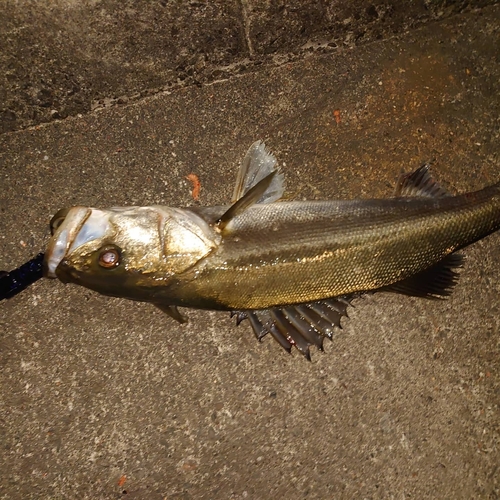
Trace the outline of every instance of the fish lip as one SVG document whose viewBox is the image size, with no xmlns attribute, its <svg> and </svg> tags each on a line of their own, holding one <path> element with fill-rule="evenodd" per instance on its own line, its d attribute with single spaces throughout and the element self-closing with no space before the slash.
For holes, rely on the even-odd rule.
<svg viewBox="0 0 500 500">
<path fill-rule="evenodd" d="M 45 254 L 43 266 L 43 273 L 46 278 L 57 278 L 56 270 L 60 263 L 66 256 L 72 244 L 78 233 L 92 213 L 92 208 L 77 206 L 71 208 L 63 221 L 55 232 L 50 241 Z"/>
<path fill-rule="evenodd" d="M 61 279 L 60 275 L 69 274 L 64 272 L 58 273 L 57 271 L 60 266 L 65 260 L 69 253 L 84 244 L 95 239 L 100 238 L 108 231 L 109 225 L 109 213 L 99 210 L 81 206 L 77 206 L 69 209 L 67 214 L 63 221 L 57 229 L 51 239 L 45 253 L 44 264 L 44 277 Z M 66 267 L 70 267 L 67 262 Z"/>
<path fill-rule="evenodd" d="M 65 267 L 65 261 L 63 258 L 62 260 L 57 266 L 54 272 L 55 277 L 60 281 L 63 283 L 69 283 L 70 281 L 69 273 L 67 267 L 66 265 Z"/>
</svg>

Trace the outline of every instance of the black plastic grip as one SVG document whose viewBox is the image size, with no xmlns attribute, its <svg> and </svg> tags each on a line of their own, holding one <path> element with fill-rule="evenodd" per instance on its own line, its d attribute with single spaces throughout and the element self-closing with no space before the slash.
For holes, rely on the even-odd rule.
<svg viewBox="0 0 500 500">
<path fill-rule="evenodd" d="M 19 267 L 9 272 L 0 271 L 0 300 L 8 299 L 18 294 L 38 280 L 43 277 L 43 265 L 44 253 L 39 253 L 37 256 Z"/>
</svg>

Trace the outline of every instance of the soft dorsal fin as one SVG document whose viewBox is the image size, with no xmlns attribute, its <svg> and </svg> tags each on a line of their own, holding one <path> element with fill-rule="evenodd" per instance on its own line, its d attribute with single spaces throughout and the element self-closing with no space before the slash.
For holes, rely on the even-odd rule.
<svg viewBox="0 0 500 500">
<path fill-rule="evenodd" d="M 256 336 L 259 341 L 269 334 L 289 353 L 294 346 L 310 361 L 310 345 L 316 346 L 319 350 L 323 350 L 323 341 L 325 337 L 332 339 L 335 328 L 341 328 L 341 317 L 347 317 L 347 309 L 354 298 L 363 296 L 359 293 L 325 299 L 315 302 L 285 306 L 280 306 L 265 310 L 234 311 L 231 315 L 236 315 L 238 324 L 247 318 Z M 392 285 L 380 288 L 373 292 L 380 291 L 391 292 L 431 299 L 443 299 L 450 295 L 458 280 L 458 274 L 455 270 L 463 265 L 463 255 L 455 253 L 446 256 L 440 261 L 424 271 Z"/>
<path fill-rule="evenodd" d="M 430 164 L 426 163 L 413 172 L 402 174 L 398 180 L 395 192 L 395 197 L 441 197 L 450 196 L 450 194 L 434 180 L 429 171 Z"/>
<path fill-rule="evenodd" d="M 231 220 L 243 212 L 249 207 L 259 201 L 268 189 L 276 175 L 276 171 L 273 171 L 265 177 L 250 189 L 246 193 L 246 194 L 235 203 L 216 221 L 216 226 L 220 232 L 224 230 L 224 229 Z"/>
<path fill-rule="evenodd" d="M 276 170 L 276 158 L 266 149 L 265 144 L 261 141 L 256 141 L 249 148 L 242 162 L 239 170 L 235 187 L 233 192 L 232 203 L 234 203 L 241 198 L 253 187 L 272 172 Z M 278 173 L 273 179 L 267 190 L 263 193 L 261 198 L 256 201 L 258 203 L 271 203 L 279 199 L 283 195 L 284 189 L 284 178 L 282 174 Z"/>
<path fill-rule="evenodd" d="M 398 293 L 406 295 L 434 299 L 442 299 L 448 297 L 451 293 L 458 280 L 458 273 L 454 270 L 463 266 L 463 256 L 458 253 L 452 253 L 443 258 L 443 259 L 429 268 L 404 280 L 382 288 L 379 290 Z"/>
</svg>

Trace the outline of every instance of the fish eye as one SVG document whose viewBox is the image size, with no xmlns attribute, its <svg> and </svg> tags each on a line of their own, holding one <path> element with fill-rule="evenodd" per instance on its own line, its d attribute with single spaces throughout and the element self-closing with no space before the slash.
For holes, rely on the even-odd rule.
<svg viewBox="0 0 500 500">
<path fill-rule="evenodd" d="M 65 208 L 60 210 L 52 217 L 52 218 L 50 222 L 50 227 L 51 235 L 55 235 L 54 234 L 60 226 L 65 219 L 68 214 L 70 209 L 69 208 Z"/>
<path fill-rule="evenodd" d="M 109 269 L 117 267 L 120 264 L 121 258 L 120 250 L 115 247 L 106 247 L 100 250 L 98 260 L 98 264 L 104 268 Z"/>
</svg>

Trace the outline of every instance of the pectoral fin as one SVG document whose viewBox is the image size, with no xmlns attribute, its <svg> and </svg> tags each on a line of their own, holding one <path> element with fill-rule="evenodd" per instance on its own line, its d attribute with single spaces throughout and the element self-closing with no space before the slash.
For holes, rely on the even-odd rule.
<svg viewBox="0 0 500 500">
<path fill-rule="evenodd" d="M 237 179 L 232 198 L 232 203 L 234 203 L 245 195 L 250 189 L 276 169 L 276 159 L 266 148 L 265 144 L 261 141 L 255 141 L 250 147 L 243 160 L 238 173 Z M 267 190 L 263 194 L 261 198 L 256 201 L 259 203 L 270 203 L 276 201 L 283 195 L 284 189 L 284 179 L 283 175 L 278 173 L 273 179 Z"/>
<path fill-rule="evenodd" d="M 267 151 L 264 143 L 260 141 L 256 141 L 249 149 L 241 165 L 237 178 L 232 200 L 233 204 L 215 223 L 215 225 L 221 233 L 229 222 L 255 203 L 271 203 L 277 200 L 282 196 L 284 189 L 284 176 L 275 169 L 276 161 L 275 157 Z"/>
<path fill-rule="evenodd" d="M 216 222 L 216 227 L 222 232 L 229 222 L 234 218 L 242 213 L 248 208 L 257 202 L 267 190 L 271 184 L 276 174 L 275 170 L 261 180 L 254 186 L 241 198 L 228 209 Z"/>
</svg>

